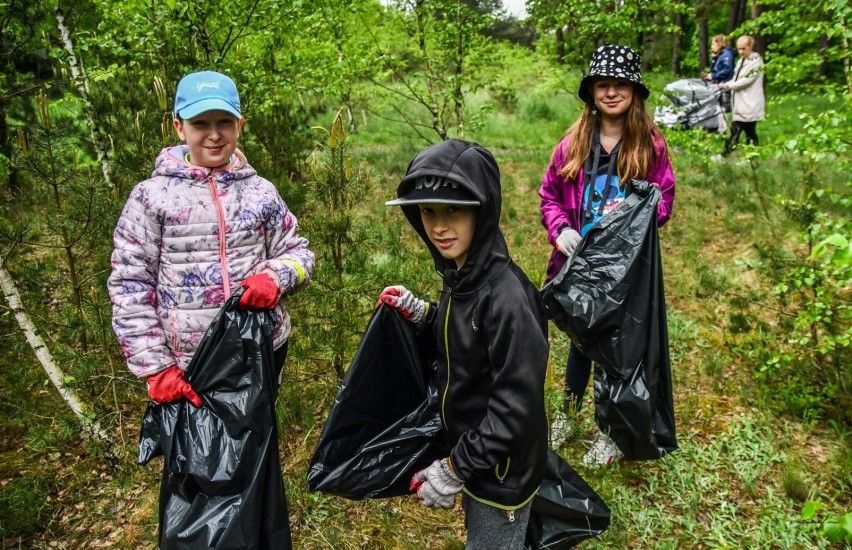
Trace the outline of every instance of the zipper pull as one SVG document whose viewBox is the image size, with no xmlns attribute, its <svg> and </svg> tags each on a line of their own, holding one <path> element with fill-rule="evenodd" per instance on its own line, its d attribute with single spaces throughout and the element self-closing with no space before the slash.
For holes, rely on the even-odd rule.
<svg viewBox="0 0 852 550">
<path fill-rule="evenodd" d="M 513 510 L 507 510 L 506 513 L 509 523 L 513 523 L 515 520 L 515 511 Z"/>
</svg>

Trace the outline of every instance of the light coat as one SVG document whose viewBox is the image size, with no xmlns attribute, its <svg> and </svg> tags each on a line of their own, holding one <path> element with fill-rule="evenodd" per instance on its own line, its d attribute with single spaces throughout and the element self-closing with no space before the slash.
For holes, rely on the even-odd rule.
<svg viewBox="0 0 852 550">
<path fill-rule="evenodd" d="M 732 117 L 733 121 L 750 122 L 763 120 L 765 115 L 765 106 L 763 62 L 762 57 L 756 52 L 752 52 L 748 57 L 739 59 L 734 72 L 734 78 L 726 83 L 726 87 L 732 91 Z"/>
<path fill-rule="evenodd" d="M 236 151 L 234 164 L 224 168 L 210 169 L 190 165 L 185 159 L 188 148 L 181 146 L 165 149 L 159 154 L 152 177 L 137 184 L 132 191 L 116 226 L 108 289 L 113 305 L 113 327 L 132 373 L 140 377 L 150 376 L 174 364 L 186 369 L 205 331 L 226 300 L 248 276 L 264 271 L 273 276 L 281 290 L 280 299 L 275 311 L 280 321 L 273 335 L 276 349 L 283 344 L 290 332 L 290 319 L 286 307 L 286 297 L 310 280 L 314 265 L 314 255 L 308 248 L 308 241 L 298 235 L 297 222 L 272 183 L 258 176 L 240 152 Z"/>
</svg>

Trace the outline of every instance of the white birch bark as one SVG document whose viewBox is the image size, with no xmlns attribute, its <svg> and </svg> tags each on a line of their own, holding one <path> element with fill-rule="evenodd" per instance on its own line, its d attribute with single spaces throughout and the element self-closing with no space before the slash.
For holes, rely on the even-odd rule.
<svg viewBox="0 0 852 550">
<path fill-rule="evenodd" d="M 109 188 L 114 187 L 111 178 L 111 168 L 107 156 L 106 148 L 96 122 L 94 114 L 94 109 L 89 98 L 88 80 L 81 62 L 75 54 L 74 47 L 69 30 L 65 24 L 64 14 L 61 8 L 57 6 L 55 10 L 55 15 L 58 23 L 58 27 L 64 48 L 69 55 L 68 61 L 72 77 L 76 85 L 79 94 L 84 104 L 84 108 L 92 139 L 96 151 L 98 162 L 100 163 L 105 181 Z"/>
<path fill-rule="evenodd" d="M 108 444 L 108 450 L 114 452 L 116 448 L 110 435 L 99 424 L 88 415 L 88 409 L 73 389 L 66 386 L 63 382 L 65 376 L 62 370 L 55 363 L 49 350 L 37 332 L 35 327 L 24 309 L 19 293 L 10 274 L 4 268 L 0 267 L 0 284 L 6 299 L 29 343 L 51 381 L 70 408 L 80 420 L 86 434 Z"/>
</svg>

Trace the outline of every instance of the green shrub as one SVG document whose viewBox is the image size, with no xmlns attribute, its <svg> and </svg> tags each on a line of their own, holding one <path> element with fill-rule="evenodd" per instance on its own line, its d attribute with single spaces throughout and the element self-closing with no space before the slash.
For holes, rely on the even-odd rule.
<svg viewBox="0 0 852 550">
<path fill-rule="evenodd" d="M 0 540 L 9 540 L 18 537 L 25 537 L 43 528 L 40 519 L 44 511 L 48 491 L 43 481 L 37 478 L 25 477 L 18 477 L 0 486 L 0 515 L 3 519 L 0 523 Z"/>
</svg>

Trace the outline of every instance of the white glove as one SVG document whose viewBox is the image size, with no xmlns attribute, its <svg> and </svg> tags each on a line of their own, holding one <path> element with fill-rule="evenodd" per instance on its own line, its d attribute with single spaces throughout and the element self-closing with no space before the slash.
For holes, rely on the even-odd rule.
<svg viewBox="0 0 852 550">
<path fill-rule="evenodd" d="M 431 508 L 453 508 L 456 495 L 462 490 L 464 483 L 451 469 L 447 458 L 433 462 L 429 467 L 418 472 L 412 477 L 411 486 L 415 487 L 420 486 L 417 490 L 417 496 L 424 505 Z"/>
<path fill-rule="evenodd" d="M 561 253 L 567 257 L 570 257 L 582 239 L 579 233 L 570 227 L 565 227 L 559 234 L 556 241 L 556 247 Z"/>
<path fill-rule="evenodd" d="M 415 297 L 412 293 L 402 286 L 391 286 L 385 288 L 380 295 L 377 305 L 383 303 L 398 310 L 405 319 L 418 324 L 425 316 L 428 310 L 428 303 Z"/>
</svg>

